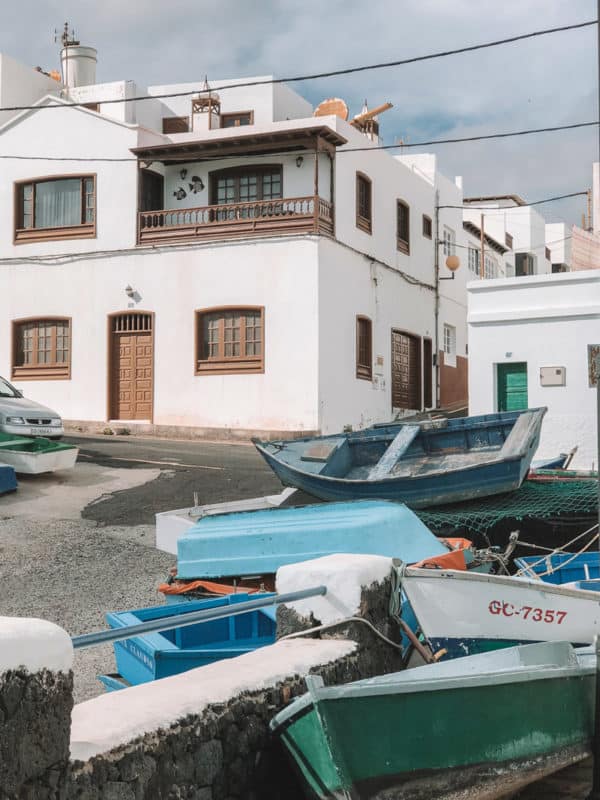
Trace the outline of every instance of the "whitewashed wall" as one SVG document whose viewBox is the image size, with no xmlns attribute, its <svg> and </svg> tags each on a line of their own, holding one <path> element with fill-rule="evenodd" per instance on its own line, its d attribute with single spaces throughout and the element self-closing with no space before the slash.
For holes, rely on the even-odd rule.
<svg viewBox="0 0 600 800">
<path fill-rule="evenodd" d="M 0 149 L 5 153 L 27 156 L 43 156 L 68 160 L 8 160 L 2 162 L 2 180 L 0 184 L 0 257 L 27 257 L 45 254 L 73 253 L 133 247 L 136 240 L 137 185 L 137 161 L 76 161 L 77 158 L 125 159 L 133 158 L 128 149 L 137 145 L 138 134 L 135 128 L 103 117 L 91 111 L 64 107 L 28 112 L 10 121 L 0 131 Z M 14 182 L 46 176 L 97 174 L 97 238 L 13 245 L 13 228 Z"/>
<path fill-rule="evenodd" d="M 570 450 L 576 444 L 579 448 L 574 465 L 589 468 L 593 462 L 598 463 L 596 451 L 596 390 L 588 385 L 587 344 L 600 344 L 600 275 L 595 271 L 582 272 L 470 283 L 469 288 L 469 356 L 470 360 L 469 407 L 471 415 L 497 411 L 496 364 L 523 362 L 528 363 L 528 403 L 530 407 L 547 406 L 548 410 L 543 426 L 539 455 L 543 457 Z M 540 370 L 542 366 L 566 366 L 566 387 L 544 387 L 540 385 Z"/>
<path fill-rule="evenodd" d="M 25 65 L 4 54 L 0 53 L 0 107 L 29 105 L 37 102 L 49 93 L 58 93 L 61 88 L 61 84 L 44 74 L 36 71 L 32 66 Z M 19 112 L 0 112 L 0 126 L 14 116 Z"/>
<path fill-rule="evenodd" d="M 67 419 L 104 420 L 107 414 L 107 315 L 130 308 L 124 288 L 129 284 L 141 297 L 132 307 L 155 313 L 155 424 L 231 428 L 313 430 L 317 428 L 318 321 L 317 316 L 317 242 L 311 239 L 273 239 L 267 242 L 243 242 L 168 249 L 161 252 L 136 252 L 81 261 L 74 257 L 59 265 L 0 265 L 0 374 L 10 377 L 10 320 L 35 315 L 62 315 L 72 317 L 72 378 L 68 381 L 28 381 L 16 384 L 30 397 L 56 409 Z M 235 304 L 265 306 L 265 374 L 194 376 L 194 313 L 196 309 Z M 18 292 L 8 290 L 18 285 Z"/>
</svg>

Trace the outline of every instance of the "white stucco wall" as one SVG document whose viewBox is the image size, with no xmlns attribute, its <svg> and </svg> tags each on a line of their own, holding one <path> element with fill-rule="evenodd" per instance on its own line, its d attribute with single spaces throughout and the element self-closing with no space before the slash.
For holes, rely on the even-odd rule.
<svg viewBox="0 0 600 800">
<path fill-rule="evenodd" d="M 349 425 L 356 429 L 392 419 L 391 370 L 391 328 L 434 339 L 434 296 L 432 291 L 409 284 L 394 268 L 371 262 L 369 258 L 337 243 L 322 239 L 319 245 L 319 400 L 320 426 L 324 432 L 333 432 Z M 356 378 L 356 315 L 368 316 L 372 322 L 373 362 L 373 381 Z M 377 364 L 377 357 L 384 359 L 380 368 Z"/>
<path fill-rule="evenodd" d="M 36 71 L 33 67 L 23 64 L 4 54 L 0 53 L 0 107 L 19 106 L 29 105 L 37 102 L 48 93 L 59 93 L 62 85 L 48 76 Z M 20 112 L 0 112 L 0 126 Z"/>
<path fill-rule="evenodd" d="M 317 429 L 318 326 L 317 309 L 318 274 L 317 267 L 318 244 L 314 239 L 288 239 L 228 243 L 136 252 L 81 261 L 75 257 L 61 264 L 0 265 L 0 317 L 3 333 L 0 337 L 0 374 L 10 377 L 10 320 L 32 316 L 55 315 L 72 317 L 72 380 L 16 381 L 26 396 L 51 406 L 68 419 L 105 420 L 107 415 L 107 315 L 130 308 L 154 312 L 154 420 L 155 424 L 283 430 Z M 265 308 L 265 374 L 194 376 L 194 312 L 200 308 L 256 304 Z M 130 306 L 124 289 L 129 284 L 141 297 Z"/>
<path fill-rule="evenodd" d="M 546 246 L 551 250 L 551 263 L 566 264 L 570 266 L 571 262 L 572 232 L 570 226 L 563 222 L 545 224 Z"/>
<path fill-rule="evenodd" d="M 543 457 L 569 451 L 575 444 L 579 447 L 574 466 L 589 467 L 598 461 L 596 450 L 596 389 L 588 386 L 588 344 L 600 344 L 600 275 L 594 271 L 470 283 L 469 288 L 469 355 L 470 359 L 469 408 L 471 415 L 497 411 L 497 364 L 527 362 L 529 407 L 548 406 L 548 411 L 543 424 L 539 455 Z M 566 386 L 545 387 L 540 385 L 540 370 L 542 366 L 566 366 Z"/>
<path fill-rule="evenodd" d="M 0 131 L 0 148 L 3 153 L 34 157 L 32 160 L 7 160 L 2 162 L 2 179 L 0 186 L 0 257 L 29 257 L 38 255 L 83 252 L 133 247 L 136 239 L 137 185 L 137 163 L 128 149 L 137 145 L 138 129 L 106 118 L 91 111 L 62 106 L 28 112 L 9 121 Z M 56 175 L 68 175 L 96 174 L 97 232 L 96 238 L 39 243 L 13 244 L 14 224 L 14 182 Z M 47 156 L 47 161 L 38 156 Z M 101 160 L 86 160 L 95 157 Z"/>
</svg>

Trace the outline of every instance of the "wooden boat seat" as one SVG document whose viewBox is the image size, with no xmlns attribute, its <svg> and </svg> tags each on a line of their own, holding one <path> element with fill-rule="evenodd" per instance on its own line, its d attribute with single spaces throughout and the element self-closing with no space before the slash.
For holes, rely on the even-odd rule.
<svg viewBox="0 0 600 800">
<path fill-rule="evenodd" d="M 532 433 L 535 431 L 538 416 L 537 412 L 526 411 L 522 413 L 515 422 L 510 433 L 504 443 L 499 453 L 499 458 L 503 459 L 520 456 L 526 449 Z"/>
<path fill-rule="evenodd" d="M 419 433 L 421 429 L 419 425 L 404 425 L 392 441 L 378 462 L 369 472 L 368 480 L 370 481 L 383 479 L 388 476 L 397 462 L 406 452 L 416 437 Z"/>
</svg>

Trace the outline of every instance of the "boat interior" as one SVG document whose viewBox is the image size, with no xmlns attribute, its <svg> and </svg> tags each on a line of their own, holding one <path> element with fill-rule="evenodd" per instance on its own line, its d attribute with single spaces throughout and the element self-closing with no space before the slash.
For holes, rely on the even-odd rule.
<svg viewBox="0 0 600 800">
<path fill-rule="evenodd" d="M 523 447 L 538 423 L 539 411 L 532 410 L 512 414 L 492 414 L 470 419 L 436 420 L 413 424 L 378 426 L 349 434 L 271 443 L 268 447 L 269 452 L 282 461 L 303 471 L 330 477 L 372 481 L 407 476 L 419 476 L 468 468 L 521 456 Z"/>
</svg>

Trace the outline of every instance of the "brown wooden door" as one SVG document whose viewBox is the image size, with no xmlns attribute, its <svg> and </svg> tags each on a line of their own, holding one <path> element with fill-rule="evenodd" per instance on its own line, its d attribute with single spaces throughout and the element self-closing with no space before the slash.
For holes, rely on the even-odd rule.
<svg viewBox="0 0 600 800">
<path fill-rule="evenodd" d="M 420 338 L 393 329 L 392 334 L 392 408 L 421 410 L 421 369 Z"/>
<path fill-rule="evenodd" d="M 111 385 L 110 389 L 111 403 L 110 415 L 111 419 L 130 420 L 152 420 L 153 374 L 153 348 L 152 315 L 137 313 L 119 315 L 112 318 L 111 331 Z"/>
</svg>

